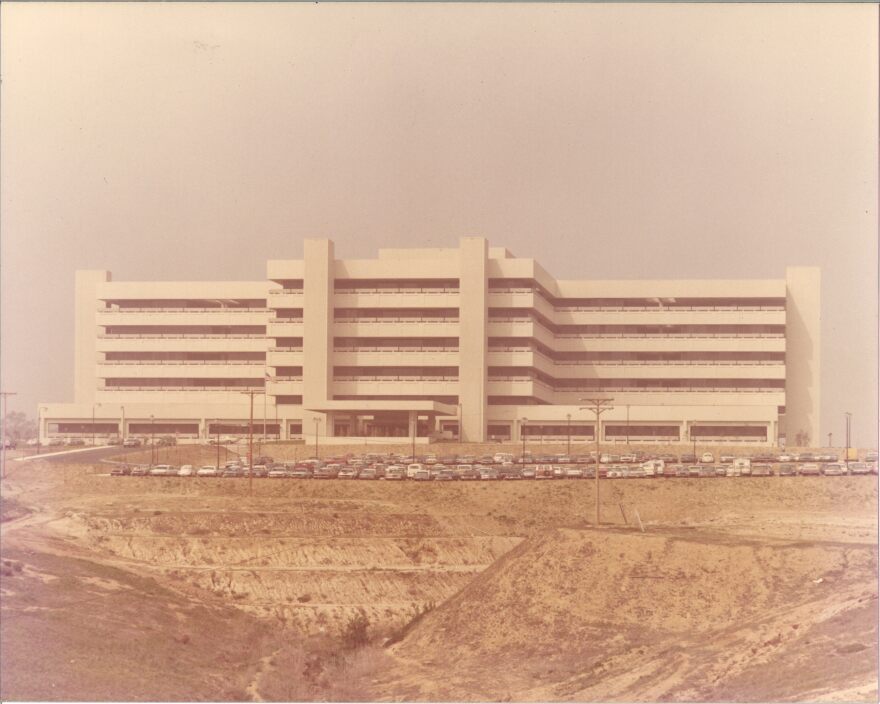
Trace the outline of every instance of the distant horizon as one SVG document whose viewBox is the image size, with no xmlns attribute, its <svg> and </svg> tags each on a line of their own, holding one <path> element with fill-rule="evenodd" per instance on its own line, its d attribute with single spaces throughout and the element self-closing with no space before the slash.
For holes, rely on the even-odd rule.
<svg viewBox="0 0 880 704">
<path fill-rule="evenodd" d="M 818 266 L 822 276 L 822 438 L 844 446 L 845 412 L 853 412 L 853 445 L 877 447 L 877 235 L 878 9 L 875 5 L 529 5 L 9 4 L 2 5 L 0 159 L 2 390 L 18 392 L 7 404 L 35 419 L 37 403 L 73 400 L 73 275 L 77 269 L 110 270 L 117 281 L 262 281 L 268 259 L 300 259 L 305 236 L 333 239 L 338 259 L 374 258 L 378 249 L 446 247 L 472 234 L 539 264 L 557 279 L 768 279 L 784 277 L 786 267 Z"/>
</svg>

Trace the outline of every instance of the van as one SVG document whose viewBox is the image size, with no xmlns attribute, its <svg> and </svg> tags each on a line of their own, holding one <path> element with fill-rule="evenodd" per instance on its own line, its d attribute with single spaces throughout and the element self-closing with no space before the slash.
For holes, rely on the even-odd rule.
<svg viewBox="0 0 880 704">
<path fill-rule="evenodd" d="M 425 471 L 425 467 L 420 463 L 412 463 L 407 465 L 406 475 L 408 479 L 415 479 L 418 472 Z"/>
<path fill-rule="evenodd" d="M 736 458 L 733 463 L 733 468 L 738 471 L 738 475 L 743 476 L 750 476 L 751 472 L 751 460 L 748 458 Z"/>
</svg>

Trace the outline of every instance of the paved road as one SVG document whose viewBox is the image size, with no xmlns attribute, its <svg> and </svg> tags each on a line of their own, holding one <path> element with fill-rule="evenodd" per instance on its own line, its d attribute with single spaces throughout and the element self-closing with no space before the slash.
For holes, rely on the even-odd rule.
<svg viewBox="0 0 880 704">
<path fill-rule="evenodd" d="M 92 449 L 75 451 L 67 453 L 50 455 L 42 457 L 36 456 L 32 461 L 38 461 L 63 464 L 70 463 L 78 464 L 83 463 L 94 463 L 112 456 L 142 451 L 144 448 L 123 448 L 119 446 L 103 446 Z M 53 452 L 58 452 L 58 448 L 48 448 Z"/>
</svg>

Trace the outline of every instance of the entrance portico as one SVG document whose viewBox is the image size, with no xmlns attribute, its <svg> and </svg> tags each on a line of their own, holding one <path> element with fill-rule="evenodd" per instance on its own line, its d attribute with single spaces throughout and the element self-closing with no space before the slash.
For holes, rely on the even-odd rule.
<svg viewBox="0 0 880 704">
<path fill-rule="evenodd" d="M 303 409 L 314 418 L 319 419 L 317 423 L 310 422 L 306 425 L 311 429 L 317 427 L 319 435 L 328 439 L 333 437 L 337 441 L 369 438 L 378 441 L 392 441 L 416 437 L 417 442 L 428 442 L 435 428 L 437 417 L 456 417 L 457 406 L 426 400 L 399 401 L 377 400 L 332 400 Z"/>
</svg>

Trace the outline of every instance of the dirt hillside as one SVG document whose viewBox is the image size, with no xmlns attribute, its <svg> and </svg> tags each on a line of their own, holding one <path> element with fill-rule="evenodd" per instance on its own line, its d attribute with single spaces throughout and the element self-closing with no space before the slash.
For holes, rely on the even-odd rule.
<svg viewBox="0 0 880 704">
<path fill-rule="evenodd" d="M 652 532 L 553 530 L 523 542 L 440 607 L 423 618 L 392 651 L 397 663 L 379 690 L 415 699 L 621 700 L 748 701 L 824 695 L 861 688 L 876 696 L 877 548 L 873 545 L 755 540 L 694 531 Z M 430 671 L 446 673 L 443 678 L 429 678 Z"/>
</svg>

